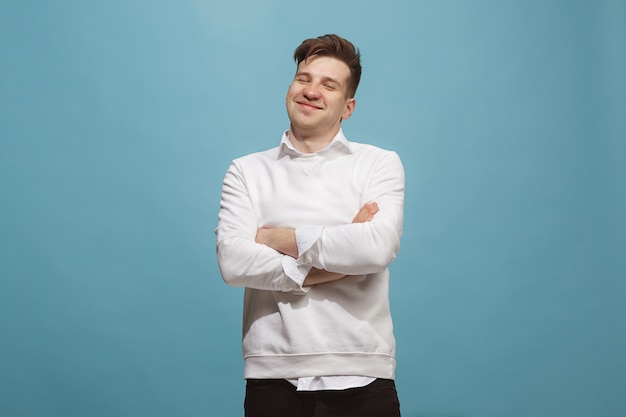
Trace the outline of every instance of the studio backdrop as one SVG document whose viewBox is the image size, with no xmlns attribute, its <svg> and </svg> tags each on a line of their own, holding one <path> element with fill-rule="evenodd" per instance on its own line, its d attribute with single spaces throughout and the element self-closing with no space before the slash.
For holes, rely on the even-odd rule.
<svg viewBox="0 0 626 417">
<path fill-rule="evenodd" d="M 105 417 L 242 416 L 244 385 L 240 341 L 243 290 L 223 284 L 216 263 L 214 237 L 222 178 L 232 158 L 276 146 L 288 124 L 283 100 L 295 70 L 292 52 L 303 39 L 333 32 L 350 39 L 362 52 L 363 74 L 354 115 L 342 125 L 347 138 L 397 151 L 407 170 L 405 226 L 399 256 L 391 266 L 391 302 L 398 347 L 397 383 L 404 417 L 623 417 L 626 413 L 625 269 L 626 121 L 626 3 L 619 0 L 422 0 L 358 1 L 214 0 L 2 1 L 0 5 L 0 415 L 10 417 Z"/>
</svg>

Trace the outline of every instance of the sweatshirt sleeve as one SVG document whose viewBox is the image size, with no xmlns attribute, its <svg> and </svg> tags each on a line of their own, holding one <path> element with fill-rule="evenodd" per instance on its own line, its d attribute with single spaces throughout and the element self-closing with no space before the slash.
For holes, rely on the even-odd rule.
<svg viewBox="0 0 626 417">
<path fill-rule="evenodd" d="M 227 284 L 233 286 L 304 294 L 308 291 L 301 287 L 306 274 L 297 273 L 307 269 L 301 266 L 297 268 L 285 260 L 286 256 L 264 245 L 256 243 L 255 239 L 258 227 L 258 217 L 253 208 L 248 193 L 245 180 L 235 160 L 227 171 L 223 182 L 218 223 L 216 230 L 216 246 L 218 263 L 222 277 Z M 293 280 L 285 273 L 284 264 L 291 265 Z"/>
<path fill-rule="evenodd" d="M 370 222 L 323 227 L 318 238 L 310 248 L 299 256 L 298 263 L 329 271 L 351 275 L 369 274 L 382 271 L 394 260 L 399 250 L 403 224 L 405 178 L 404 169 L 399 156 L 394 152 L 385 152 L 376 161 L 369 172 L 369 181 L 364 201 L 375 202 L 379 205 L 379 211 Z"/>
</svg>

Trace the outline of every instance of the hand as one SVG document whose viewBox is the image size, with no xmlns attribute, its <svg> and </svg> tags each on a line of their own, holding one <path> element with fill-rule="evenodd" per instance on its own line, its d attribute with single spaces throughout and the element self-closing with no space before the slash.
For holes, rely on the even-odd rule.
<svg viewBox="0 0 626 417">
<path fill-rule="evenodd" d="M 374 217 L 374 215 L 380 210 L 376 202 L 372 202 L 370 203 L 366 203 L 359 211 L 353 219 L 352 223 L 363 223 L 371 221 Z"/>
<path fill-rule="evenodd" d="M 347 276 L 348 275 L 321 270 L 313 267 L 305 279 L 302 286 L 311 286 L 339 280 Z M 379 210 L 379 208 L 376 202 L 370 202 L 372 203 L 367 203 L 363 206 L 361 208 L 354 218 L 352 223 L 363 223 L 371 221 Z"/>
</svg>

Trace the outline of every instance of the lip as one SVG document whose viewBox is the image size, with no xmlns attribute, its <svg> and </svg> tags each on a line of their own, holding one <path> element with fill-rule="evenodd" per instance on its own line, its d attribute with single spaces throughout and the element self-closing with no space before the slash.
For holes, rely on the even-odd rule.
<svg viewBox="0 0 626 417">
<path fill-rule="evenodd" d="M 306 109 L 316 110 L 320 110 L 322 108 L 309 102 L 303 101 L 296 101 L 297 104 L 302 107 Z"/>
</svg>

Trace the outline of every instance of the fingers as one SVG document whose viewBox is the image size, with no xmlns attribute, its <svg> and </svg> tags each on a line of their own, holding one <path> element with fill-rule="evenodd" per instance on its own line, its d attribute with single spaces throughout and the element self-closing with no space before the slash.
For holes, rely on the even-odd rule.
<svg viewBox="0 0 626 417">
<path fill-rule="evenodd" d="M 376 202 L 371 202 L 365 204 L 359 211 L 351 223 L 362 223 L 371 221 L 374 217 L 374 215 L 380 210 Z"/>
</svg>

